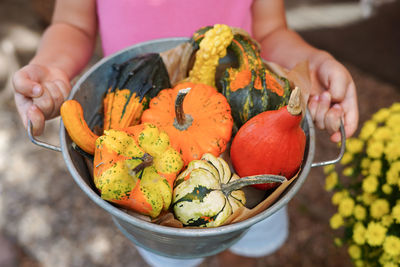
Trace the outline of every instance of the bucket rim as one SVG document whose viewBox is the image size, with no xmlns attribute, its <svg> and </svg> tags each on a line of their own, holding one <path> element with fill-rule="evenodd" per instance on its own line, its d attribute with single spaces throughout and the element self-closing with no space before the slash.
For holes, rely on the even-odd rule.
<svg viewBox="0 0 400 267">
<path fill-rule="evenodd" d="M 71 157 L 68 151 L 67 136 L 65 128 L 62 120 L 60 120 L 60 138 L 61 150 L 63 157 L 68 169 L 74 180 L 83 192 L 94 202 L 109 213 L 118 220 L 121 220 L 136 227 L 156 233 L 163 234 L 186 237 L 207 236 L 212 236 L 244 230 L 273 214 L 289 202 L 297 192 L 305 181 L 309 173 L 314 156 L 315 150 L 315 134 L 314 125 L 308 109 L 305 116 L 308 128 L 308 144 L 307 155 L 305 155 L 306 160 L 302 165 L 302 169 L 296 181 L 289 186 L 286 190 L 287 192 L 282 194 L 277 201 L 264 211 L 254 216 L 243 221 L 227 225 L 217 227 L 189 229 L 185 228 L 177 228 L 155 224 L 141 219 L 131 215 L 125 212 L 119 208 L 104 200 L 85 182 L 74 165 Z M 131 50 L 152 44 L 162 43 L 170 41 L 181 42 L 188 41 L 190 38 L 182 37 L 176 37 L 172 38 L 163 38 L 149 41 L 133 45 L 100 60 L 85 72 L 78 80 L 73 87 L 68 99 L 72 99 L 84 81 L 103 64 L 112 58 L 118 56 Z"/>
</svg>

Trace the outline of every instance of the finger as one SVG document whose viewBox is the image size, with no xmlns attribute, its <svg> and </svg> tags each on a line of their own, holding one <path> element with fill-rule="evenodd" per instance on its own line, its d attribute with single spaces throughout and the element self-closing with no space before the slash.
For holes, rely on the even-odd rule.
<svg viewBox="0 0 400 267">
<path fill-rule="evenodd" d="M 37 106 L 33 105 L 31 105 L 31 106 L 28 110 L 27 116 L 28 118 L 32 123 L 32 128 L 33 126 L 32 132 L 34 136 L 37 136 L 42 134 L 44 129 L 45 118 L 43 114 Z"/>
<path fill-rule="evenodd" d="M 54 82 L 58 87 L 63 96 L 63 100 L 67 99 L 68 96 L 71 90 L 71 85 L 68 83 L 63 82 L 65 81 L 59 80 L 55 80 Z"/>
<path fill-rule="evenodd" d="M 316 96 L 313 96 L 309 99 L 308 108 L 311 116 L 314 121 L 317 111 L 319 99 L 319 95 L 314 95 Z"/>
<path fill-rule="evenodd" d="M 326 114 L 325 119 L 325 127 L 329 134 L 332 134 L 338 132 L 340 128 L 340 122 L 341 118 L 343 115 L 343 111 L 340 105 L 339 104 L 335 104 L 330 108 Z"/>
<path fill-rule="evenodd" d="M 325 117 L 328 110 L 329 110 L 331 97 L 329 92 L 324 92 L 320 95 L 317 111 L 315 117 L 316 126 L 320 129 L 322 130 L 325 129 Z"/>
<path fill-rule="evenodd" d="M 345 99 L 341 104 L 342 107 L 344 111 L 344 124 L 346 132 L 346 136 L 348 137 L 352 136 L 355 132 L 358 126 L 359 114 L 358 108 L 356 91 L 354 83 L 351 83 L 348 88 L 347 93 Z"/>
<path fill-rule="evenodd" d="M 29 109 L 32 104 L 32 102 L 31 98 L 28 98 L 18 93 L 15 93 L 15 96 L 14 96 L 16 107 L 25 128 L 27 128 L 27 120 L 28 122 L 27 114 Z"/>
<path fill-rule="evenodd" d="M 319 74 L 320 80 L 324 87 L 330 92 L 331 96 L 331 100 L 334 102 L 341 102 L 345 97 L 347 88 L 352 79 L 346 68 L 336 60 L 329 60 L 324 63 L 320 66 Z"/>
<path fill-rule="evenodd" d="M 43 82 L 44 91 L 42 96 L 38 98 L 33 98 L 33 104 L 35 104 L 42 112 L 45 118 L 49 119 L 53 113 L 54 111 L 54 102 L 52 98 L 52 96 L 50 92 L 53 90 L 57 90 L 57 86 L 54 83 L 50 82 L 45 82 L 44 84 Z"/>
<path fill-rule="evenodd" d="M 42 78 L 43 78 L 45 74 L 43 70 L 38 66 L 28 65 L 15 73 L 12 79 L 14 90 L 19 93 L 28 97 L 39 97 L 42 95 L 43 91 L 42 87 L 40 86 L 40 82 Z"/>
<path fill-rule="evenodd" d="M 58 116 L 61 105 L 64 102 L 65 98 L 63 94 L 63 90 L 66 88 L 62 89 L 59 87 L 64 85 L 59 82 L 57 82 L 60 86 L 59 86 L 54 82 L 51 84 L 54 85 L 49 92 L 53 101 L 53 110 L 49 118 L 52 118 Z"/>
</svg>

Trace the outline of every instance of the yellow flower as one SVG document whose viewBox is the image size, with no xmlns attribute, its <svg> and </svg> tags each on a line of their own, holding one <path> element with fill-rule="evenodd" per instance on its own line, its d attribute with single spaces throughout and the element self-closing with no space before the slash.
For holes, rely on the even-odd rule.
<svg viewBox="0 0 400 267">
<path fill-rule="evenodd" d="M 373 134 L 377 127 L 377 124 L 373 121 L 369 121 L 365 122 L 361 130 L 359 137 L 363 140 L 367 140 Z"/>
<path fill-rule="evenodd" d="M 361 260 L 356 260 L 354 263 L 356 267 L 364 267 L 365 265 L 363 261 Z"/>
<path fill-rule="evenodd" d="M 345 152 L 343 155 L 343 156 L 340 162 L 343 165 L 345 165 L 349 163 L 353 160 L 353 154 L 349 152 Z"/>
<path fill-rule="evenodd" d="M 396 114 L 393 114 L 389 117 L 388 117 L 386 121 L 386 125 L 392 128 L 393 128 L 399 125 L 400 123 L 400 114 L 398 113 L 394 113 Z"/>
<path fill-rule="evenodd" d="M 339 247 L 343 246 L 343 242 L 342 239 L 336 237 L 335 239 L 334 237 L 334 242 L 335 246 Z"/>
<path fill-rule="evenodd" d="M 361 140 L 356 138 L 348 138 L 346 142 L 346 151 L 352 154 L 356 154 L 362 152 L 364 144 L 365 143 Z"/>
<path fill-rule="evenodd" d="M 336 172 L 332 172 L 326 177 L 325 184 L 325 190 L 330 191 L 337 185 L 338 181 L 338 174 Z"/>
<path fill-rule="evenodd" d="M 352 167 L 348 167 L 344 169 L 342 173 L 344 176 L 348 176 L 348 177 L 352 175 L 353 175 L 354 169 Z"/>
<path fill-rule="evenodd" d="M 371 160 L 368 158 L 363 158 L 361 161 L 361 168 L 364 169 L 369 169 L 370 163 L 371 165 Z"/>
<path fill-rule="evenodd" d="M 375 159 L 380 158 L 383 154 L 385 148 L 383 142 L 375 140 L 373 140 L 368 143 L 367 149 L 366 151 L 368 156 Z"/>
<path fill-rule="evenodd" d="M 324 174 L 328 174 L 334 171 L 335 171 L 335 166 L 334 164 L 330 164 L 323 167 Z"/>
<path fill-rule="evenodd" d="M 373 160 L 370 165 L 369 170 L 369 172 L 372 176 L 373 175 L 379 176 L 381 174 L 382 164 L 381 160 Z"/>
<path fill-rule="evenodd" d="M 358 204 L 354 207 L 354 216 L 357 220 L 361 220 L 360 221 L 365 219 L 366 215 L 366 209 L 362 206 Z"/>
<path fill-rule="evenodd" d="M 399 265 L 394 262 L 385 262 L 383 265 L 383 267 L 399 267 L 397 266 Z"/>
<path fill-rule="evenodd" d="M 365 243 L 366 239 L 366 229 L 362 223 L 355 223 L 353 229 L 353 239 L 355 243 L 359 245 L 363 245 Z"/>
<path fill-rule="evenodd" d="M 333 215 L 330 220 L 330 225 L 332 229 L 337 229 L 343 225 L 344 221 L 343 222 L 343 217 L 339 214 L 337 213 Z"/>
<path fill-rule="evenodd" d="M 393 216 L 394 220 L 398 223 L 400 223 L 400 204 L 396 204 L 392 209 L 391 215 Z"/>
<path fill-rule="evenodd" d="M 389 116 L 390 114 L 390 110 L 387 108 L 382 108 L 372 116 L 372 120 L 378 122 L 376 123 L 381 123 L 385 121 Z"/>
<path fill-rule="evenodd" d="M 387 236 L 383 244 L 383 248 L 386 253 L 392 256 L 396 256 L 400 255 L 400 239 L 396 236 Z"/>
<path fill-rule="evenodd" d="M 396 112 L 400 111 L 400 103 L 395 103 L 390 107 L 390 111 L 392 112 Z"/>
<path fill-rule="evenodd" d="M 368 225 L 367 230 L 365 234 L 366 240 L 369 245 L 374 246 L 378 246 L 382 244 L 386 236 L 387 228 L 385 228 L 382 224 L 374 222 L 370 222 Z"/>
<path fill-rule="evenodd" d="M 392 261 L 392 256 L 384 252 L 383 252 L 379 258 L 379 263 L 383 266 L 385 266 L 386 263 L 391 263 Z"/>
<path fill-rule="evenodd" d="M 392 137 L 392 132 L 390 128 L 388 127 L 379 127 L 375 132 L 373 138 L 377 140 L 383 141 L 387 141 L 391 139 Z"/>
<path fill-rule="evenodd" d="M 344 196 L 344 194 L 341 190 L 340 192 L 335 192 L 332 197 L 332 202 L 334 205 L 338 205 Z"/>
<path fill-rule="evenodd" d="M 339 214 L 343 216 L 344 217 L 348 217 L 351 215 L 352 215 L 355 204 L 355 201 L 350 197 L 346 197 L 342 199 L 339 204 L 338 209 Z"/>
<path fill-rule="evenodd" d="M 349 254 L 352 259 L 359 259 L 361 256 L 361 250 L 359 246 L 353 244 L 349 246 L 348 251 Z"/>
<path fill-rule="evenodd" d="M 370 175 L 363 179 L 362 184 L 362 188 L 365 192 L 370 193 L 374 193 L 377 189 L 379 184 L 378 180 L 376 176 Z"/>
<path fill-rule="evenodd" d="M 372 218 L 378 219 L 382 217 L 384 215 L 388 214 L 390 209 L 389 203 L 387 200 L 383 199 L 377 199 L 371 204 L 370 209 L 370 213 Z"/>
<path fill-rule="evenodd" d="M 377 198 L 372 194 L 364 192 L 362 196 L 362 200 L 365 205 L 369 205 Z"/>
<path fill-rule="evenodd" d="M 399 159 L 400 157 L 400 148 L 399 144 L 400 144 L 399 140 L 395 139 L 397 140 L 393 140 L 387 144 L 385 149 L 384 152 L 388 161 L 391 162 L 392 162 Z"/>
<path fill-rule="evenodd" d="M 396 161 L 391 164 L 389 169 L 386 173 L 386 180 L 388 184 L 393 185 L 397 184 L 399 180 L 400 175 L 400 162 L 398 161 Z"/>
<path fill-rule="evenodd" d="M 393 219 L 392 215 L 388 214 L 383 216 L 382 215 L 381 221 L 382 225 L 386 226 L 384 227 L 388 227 L 393 223 Z"/>
<path fill-rule="evenodd" d="M 392 193 L 392 188 L 389 184 L 386 184 L 382 185 L 382 191 L 386 194 L 388 195 Z"/>
</svg>

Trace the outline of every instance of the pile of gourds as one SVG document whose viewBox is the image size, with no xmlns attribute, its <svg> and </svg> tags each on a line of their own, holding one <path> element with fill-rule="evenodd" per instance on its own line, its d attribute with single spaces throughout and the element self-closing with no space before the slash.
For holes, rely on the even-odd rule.
<svg viewBox="0 0 400 267">
<path fill-rule="evenodd" d="M 167 70 L 160 55 L 155 53 L 137 56 L 122 64 L 113 66 L 110 76 L 110 85 L 103 99 L 103 130 L 100 136 L 94 134 L 85 122 L 82 108 L 76 100 L 68 100 L 61 106 L 61 114 L 64 125 L 74 143 L 86 152 L 93 155 L 93 175 L 94 183 L 102 198 L 119 206 L 155 218 L 171 210 L 177 219 L 187 226 L 215 227 L 221 225 L 233 212 L 246 203 L 245 195 L 240 189 L 245 186 L 252 185 L 263 190 L 273 188 L 290 178 L 297 172 L 302 162 L 305 145 L 305 135 L 299 124 L 302 118 L 299 100 L 299 90 L 292 91 L 288 80 L 273 73 L 266 68 L 261 58 L 258 44 L 247 35 L 226 25 L 217 24 L 212 27 L 205 27 L 196 32 L 192 38 L 196 51 L 194 64 L 186 78 L 172 88 Z M 216 78 L 216 71 L 221 58 L 225 57 L 229 49 L 234 54 L 238 63 L 236 67 L 225 68 L 222 78 Z M 232 173 L 228 163 L 220 157 L 231 142 L 230 156 L 233 169 L 237 173 Z"/>
</svg>

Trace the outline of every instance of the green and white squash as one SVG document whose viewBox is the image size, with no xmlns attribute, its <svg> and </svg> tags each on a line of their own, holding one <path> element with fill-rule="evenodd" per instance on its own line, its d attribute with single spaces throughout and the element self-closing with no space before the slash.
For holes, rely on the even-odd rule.
<svg viewBox="0 0 400 267">
<path fill-rule="evenodd" d="M 205 153 L 200 160 L 194 160 L 189 163 L 187 169 L 178 176 L 175 182 L 173 197 L 173 210 L 176 217 L 185 226 L 208 227 L 216 227 L 222 225 L 229 216 L 240 207 L 244 206 L 246 201 L 244 192 L 239 189 L 247 185 L 274 182 L 282 182 L 287 181 L 285 177 L 274 175 L 260 175 L 249 177 L 241 178 L 237 175 L 231 173 L 229 166 L 222 158 L 218 158 L 209 153 Z"/>
</svg>

